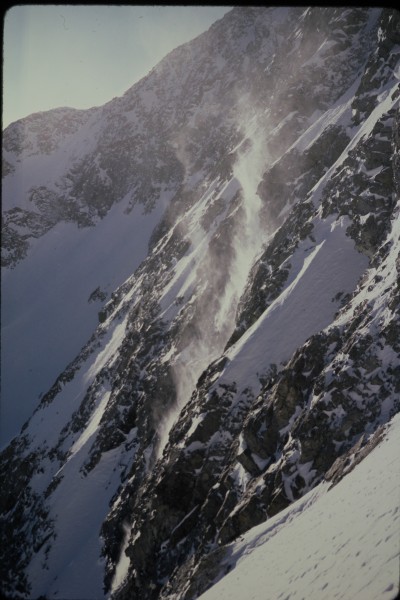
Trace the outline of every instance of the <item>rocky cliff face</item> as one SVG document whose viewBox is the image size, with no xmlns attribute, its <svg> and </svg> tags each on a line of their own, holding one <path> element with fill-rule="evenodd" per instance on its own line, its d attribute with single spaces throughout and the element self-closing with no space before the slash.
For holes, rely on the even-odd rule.
<svg viewBox="0 0 400 600">
<path fill-rule="evenodd" d="M 69 330 L 81 319 L 87 328 L 69 336 L 68 355 L 53 345 L 58 364 L 42 339 L 34 342 L 50 361 L 37 385 L 47 385 L 33 414 L 1 455 L 2 583 L 4 595 L 11 597 L 126 598 L 195 598 L 213 582 L 213 564 L 227 543 L 286 507 L 320 482 L 338 458 L 358 444 L 362 446 L 400 409 L 399 232 L 399 96 L 400 20 L 396 11 L 358 8 L 237 8 L 197 39 L 173 51 L 141 82 L 103 107 L 89 111 L 59 110 L 32 116 L 11 125 L 4 133 L 3 179 L 5 296 L 19 290 L 34 265 L 49 281 L 55 281 L 61 262 L 48 260 L 57 235 L 74 310 L 69 312 L 62 286 L 49 296 L 46 319 L 35 304 L 22 331 L 10 308 L 5 313 L 10 351 L 34 334 L 33 321 L 44 327 L 58 323 L 60 305 Z M 37 384 L 29 372 L 29 347 L 19 371 L 25 374 L 22 398 Z M 16 401 L 16 388 L 8 384 L 9 401 Z M 78 238 L 79 253 L 69 258 Z M 90 290 L 80 286 L 89 277 Z"/>
</svg>

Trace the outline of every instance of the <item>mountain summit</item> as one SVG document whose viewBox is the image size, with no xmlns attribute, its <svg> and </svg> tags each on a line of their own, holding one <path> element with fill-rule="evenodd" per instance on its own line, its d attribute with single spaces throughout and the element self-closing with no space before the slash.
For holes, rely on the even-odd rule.
<svg viewBox="0 0 400 600">
<path fill-rule="evenodd" d="M 393 482 L 393 431 L 397 431 L 400 406 L 400 220 L 400 15 L 394 10 L 375 8 L 236 7 L 195 40 L 176 49 L 122 96 L 91 110 L 58 109 L 33 115 L 12 124 L 3 132 L 2 361 L 0 543 L 0 589 L 6 598 L 149 600 L 195 600 L 235 566 L 242 536 L 254 546 L 251 529 L 262 526 L 266 543 L 320 498 L 308 514 L 329 520 L 333 497 L 351 504 L 353 491 L 362 488 L 362 464 L 377 465 L 377 457 L 385 457 L 379 481 Z M 373 589 L 365 591 L 364 578 L 350 598 L 396 598 L 395 535 L 384 538 L 381 528 L 388 520 L 375 518 L 377 533 L 366 538 L 383 557 Z M 310 583 L 307 598 L 329 598 Z M 289 591 L 279 584 L 270 599 L 287 598 Z"/>
</svg>

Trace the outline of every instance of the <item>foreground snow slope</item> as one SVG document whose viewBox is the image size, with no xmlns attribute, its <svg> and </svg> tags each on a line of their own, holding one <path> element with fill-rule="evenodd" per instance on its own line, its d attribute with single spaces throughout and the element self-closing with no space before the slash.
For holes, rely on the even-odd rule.
<svg viewBox="0 0 400 600">
<path fill-rule="evenodd" d="M 228 545 L 222 567 L 224 572 L 230 571 L 208 591 L 201 596 L 201 600 L 302 600 L 393 600 L 399 591 L 400 545 L 400 464 L 398 458 L 400 431 L 400 415 L 396 415 L 387 428 L 385 435 L 376 448 L 335 486 L 328 482 L 324 482 L 278 515 L 245 533 L 241 540 Z"/>
</svg>

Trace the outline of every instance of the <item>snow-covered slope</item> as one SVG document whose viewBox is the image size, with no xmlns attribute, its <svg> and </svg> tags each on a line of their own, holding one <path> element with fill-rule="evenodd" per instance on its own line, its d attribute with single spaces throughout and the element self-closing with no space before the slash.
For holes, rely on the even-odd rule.
<svg viewBox="0 0 400 600">
<path fill-rule="evenodd" d="M 399 522 L 400 470 L 398 458 L 398 445 L 400 420 L 398 414 L 388 428 L 377 436 L 378 446 L 351 472 L 333 487 L 331 482 L 324 482 L 269 521 L 250 530 L 238 541 L 228 545 L 222 558 L 215 556 L 215 561 L 221 563 L 221 573 L 228 573 L 207 592 L 201 596 L 201 600 L 240 600 L 245 597 L 254 600 L 272 600 L 285 598 L 319 600 L 335 598 L 345 600 L 370 600 L 394 598 L 399 591 Z M 354 454 L 349 456 L 349 466 L 354 460 Z"/>
<path fill-rule="evenodd" d="M 2 353 L 2 375 L 1 438 L 3 446 L 17 433 L 24 422 L 36 407 L 41 396 L 52 384 L 55 378 L 76 355 L 98 324 L 98 314 L 105 301 L 147 255 L 148 243 L 153 229 L 163 214 L 165 196 L 151 213 L 144 213 L 140 206 L 136 206 L 128 216 L 124 212 L 127 202 L 122 201 L 110 210 L 109 218 L 99 222 L 97 226 L 89 229 L 77 228 L 72 223 L 58 222 L 47 234 L 37 240 L 28 256 L 15 268 L 3 272 L 2 281 L 3 295 L 1 311 L 2 327 L 2 345 L 7 350 Z"/>
<path fill-rule="evenodd" d="M 323 480 L 336 461 L 357 445 L 361 453 L 400 409 L 399 237 L 400 181 L 399 95 L 400 21 L 397 11 L 359 8 L 237 8 L 229 12 L 206 33 L 168 55 L 146 78 L 103 107 L 89 111 L 57 110 L 30 116 L 4 131 L 2 329 L 2 439 L 6 446 L 1 455 L 0 532 L 2 593 L 13 598 L 161 599 L 188 600 L 203 593 L 218 574 L 208 567 L 227 544 L 303 498 L 316 498 L 315 507 L 325 507 Z"/>
</svg>

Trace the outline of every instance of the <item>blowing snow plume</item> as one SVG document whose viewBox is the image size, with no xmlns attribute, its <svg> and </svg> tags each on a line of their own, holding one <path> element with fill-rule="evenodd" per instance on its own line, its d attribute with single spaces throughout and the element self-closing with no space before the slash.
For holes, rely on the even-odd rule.
<svg viewBox="0 0 400 600">
<path fill-rule="evenodd" d="M 236 150 L 238 157 L 233 169 L 233 180 L 239 185 L 240 203 L 238 210 L 240 214 L 236 230 L 232 240 L 234 255 L 231 265 L 228 281 L 220 305 L 220 309 L 215 318 L 215 323 L 218 330 L 225 322 L 231 327 L 238 303 L 243 292 L 252 266 L 258 257 L 268 237 L 268 231 L 260 227 L 260 213 L 262 202 L 257 191 L 265 166 L 269 159 L 266 141 L 262 135 L 259 120 L 255 117 L 243 126 L 245 137 Z"/>
<path fill-rule="evenodd" d="M 214 180 L 208 187 L 199 201 L 184 217 L 184 223 L 191 246 L 189 252 L 176 266 L 174 279 L 168 290 L 168 296 L 173 290 L 175 297 L 186 301 L 176 320 L 181 321 L 179 347 L 175 349 L 172 363 L 178 401 L 164 419 L 160 428 L 160 441 L 158 452 L 160 457 L 167 442 L 169 433 L 179 413 L 190 397 L 201 374 L 211 362 L 220 356 L 235 327 L 235 314 L 252 266 L 259 255 L 269 233 L 260 228 L 259 215 L 262 203 L 257 191 L 268 156 L 266 141 L 258 117 L 254 116 L 240 124 L 243 139 L 233 151 L 236 156 L 232 177 L 227 181 Z M 218 217 L 208 224 L 209 215 L 218 211 Z"/>
</svg>

